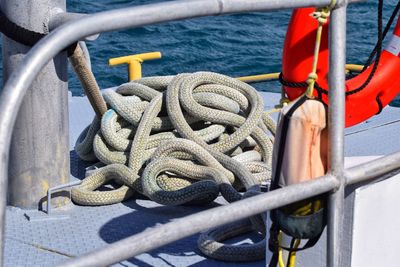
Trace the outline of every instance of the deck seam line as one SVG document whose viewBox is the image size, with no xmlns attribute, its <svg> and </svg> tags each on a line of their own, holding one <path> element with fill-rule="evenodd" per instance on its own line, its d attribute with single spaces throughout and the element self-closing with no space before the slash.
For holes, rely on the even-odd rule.
<svg viewBox="0 0 400 267">
<path fill-rule="evenodd" d="M 9 239 L 14 241 L 19 242 L 23 244 L 31 246 L 40 250 L 41 250 L 52 253 L 56 254 L 70 258 L 74 258 L 77 257 L 77 256 L 66 253 L 50 248 L 45 247 L 41 245 L 27 242 L 25 241 L 10 237 L 6 237 L 6 239 Z"/>
<path fill-rule="evenodd" d="M 345 136 L 349 136 L 355 134 L 367 131 L 378 128 L 386 126 L 400 122 L 400 120 L 397 120 L 393 121 L 386 123 L 375 126 L 369 128 L 363 129 L 356 131 L 345 134 Z"/>
</svg>

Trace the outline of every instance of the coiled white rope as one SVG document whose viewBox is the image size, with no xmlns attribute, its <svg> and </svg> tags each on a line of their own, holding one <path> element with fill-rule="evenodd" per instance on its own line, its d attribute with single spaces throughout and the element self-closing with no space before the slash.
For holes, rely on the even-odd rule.
<svg viewBox="0 0 400 267">
<path fill-rule="evenodd" d="M 108 90 L 103 95 L 109 109 L 100 120 L 96 118 L 82 133 L 76 144 L 76 151 L 83 160 L 101 161 L 105 166 L 96 171 L 86 178 L 80 186 L 73 188 L 72 195 L 74 202 L 83 205 L 103 205 L 117 203 L 132 197 L 136 193 L 144 194 L 152 200 L 164 205 L 196 204 L 212 202 L 220 193 L 229 203 L 241 199 L 243 194 L 238 191 L 244 188 L 248 196 L 259 193 L 259 184 L 269 182 L 271 171 L 271 161 L 273 137 L 275 130 L 275 123 L 263 110 L 263 100 L 254 88 L 245 83 L 223 75 L 207 72 L 199 72 L 174 76 L 144 78 L 136 81 L 121 85 L 116 91 Z M 226 228 L 222 231 L 215 229 L 200 236 L 199 243 L 201 251 L 210 257 L 227 260 L 239 260 L 233 255 L 242 250 L 240 258 L 244 261 L 262 258 L 265 253 L 265 241 L 249 246 L 227 246 L 217 242 L 236 234 L 252 230 L 265 231 L 261 218 L 251 218 L 251 222 L 242 223 L 243 227 L 234 226 Z M 113 190 L 101 191 L 95 190 L 113 181 L 121 185 Z"/>
</svg>

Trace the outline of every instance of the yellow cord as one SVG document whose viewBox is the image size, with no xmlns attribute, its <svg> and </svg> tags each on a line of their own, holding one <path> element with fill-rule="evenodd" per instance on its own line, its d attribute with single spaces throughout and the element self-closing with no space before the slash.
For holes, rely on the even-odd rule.
<svg viewBox="0 0 400 267">
<path fill-rule="evenodd" d="M 296 253 L 295 251 L 289 252 L 288 257 L 290 257 L 290 262 L 289 266 L 285 266 L 283 259 L 283 252 L 281 247 L 279 245 L 278 250 L 278 261 L 279 267 L 295 267 Z M 296 250 L 299 247 L 301 240 L 296 238 L 295 243 L 293 248 Z M 282 236 L 282 231 L 279 231 L 278 237 L 278 241 L 280 245 L 281 244 L 283 235 Z"/>
<path fill-rule="evenodd" d="M 266 115 L 269 115 L 280 111 L 282 109 L 280 108 L 273 108 L 275 109 L 271 109 L 267 111 L 264 111 L 265 116 Z"/>
<path fill-rule="evenodd" d="M 282 239 L 282 231 L 279 231 L 278 238 L 278 261 L 279 267 L 285 267 L 284 260 L 283 262 L 282 248 L 280 246 Z"/>
<path fill-rule="evenodd" d="M 330 15 L 330 12 L 332 8 L 336 5 L 336 0 L 332 0 L 330 5 L 326 7 L 321 8 L 317 8 L 311 15 L 312 17 L 318 21 L 318 26 L 317 30 L 315 46 L 314 51 L 314 57 L 313 62 L 312 69 L 311 73 L 309 73 L 307 80 L 308 87 L 306 92 L 306 96 L 309 98 L 313 98 L 313 95 L 315 83 L 318 78 L 316 71 L 317 71 L 318 58 L 319 54 L 321 39 L 323 26 L 327 21 Z"/>
<path fill-rule="evenodd" d="M 290 262 L 289 266 L 287 267 L 295 267 L 296 253 L 296 251 L 293 251 L 291 252 L 289 252 Z M 299 247 L 300 243 L 300 239 L 296 239 L 295 242 L 293 249 L 294 247 L 294 250 L 295 250 Z"/>
</svg>

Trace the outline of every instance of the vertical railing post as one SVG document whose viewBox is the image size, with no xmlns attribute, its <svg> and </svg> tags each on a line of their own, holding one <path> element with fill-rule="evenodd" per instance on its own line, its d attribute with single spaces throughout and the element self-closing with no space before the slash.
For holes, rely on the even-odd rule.
<svg viewBox="0 0 400 267">
<path fill-rule="evenodd" d="M 47 64 L 42 70 L 30 87 L 19 110 L 14 129 L 6 129 L 13 132 L 9 161 L 8 174 L 9 178 L 8 193 L 8 204 L 14 206 L 26 209 L 39 209 L 46 201 L 46 196 L 48 188 L 66 183 L 70 180 L 69 167 L 69 133 L 68 102 L 67 65 L 67 56 L 64 50 Z M 2 12 L 13 22 L 29 30 L 41 33 L 47 33 L 49 29 L 49 22 L 53 9 L 66 10 L 66 0 L 21 0 L 17 1 L 11 0 L 2 0 L 1 5 Z M 31 48 L 4 36 L 3 37 L 3 81 L 7 81 L 13 71 L 17 68 Z M 58 207 L 69 202 L 68 192 L 64 192 L 52 202 Z"/>
<path fill-rule="evenodd" d="M 340 184 L 339 188 L 330 195 L 328 207 L 328 224 L 327 267 L 341 267 L 341 234 L 343 227 L 344 193 L 344 136 L 345 114 L 345 72 L 346 50 L 346 15 L 347 1 L 338 1 L 337 7 L 331 13 L 329 36 L 329 124 L 330 146 L 329 159 L 330 165 L 330 172 L 339 180 Z"/>
</svg>

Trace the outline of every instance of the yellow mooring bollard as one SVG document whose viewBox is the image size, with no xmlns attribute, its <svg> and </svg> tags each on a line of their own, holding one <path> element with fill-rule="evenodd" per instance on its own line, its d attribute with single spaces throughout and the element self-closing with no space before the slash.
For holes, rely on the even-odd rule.
<svg viewBox="0 0 400 267">
<path fill-rule="evenodd" d="M 144 61 L 151 60 L 160 59 L 162 56 L 161 52 L 148 52 L 150 53 L 145 53 L 132 55 L 109 59 L 109 64 L 110 66 L 114 66 L 122 64 L 128 64 L 128 69 L 129 81 L 134 81 L 132 80 L 140 79 L 142 76 L 142 69 L 141 65 Z"/>
</svg>

